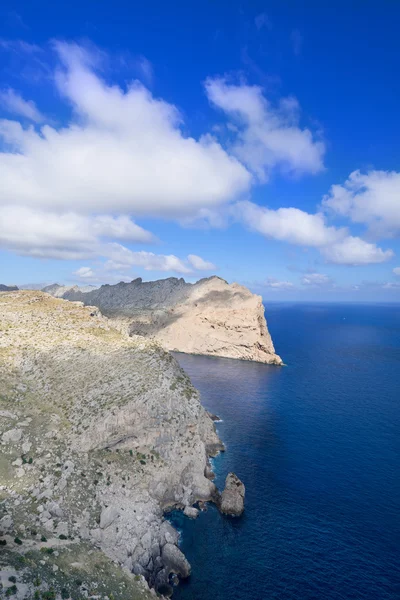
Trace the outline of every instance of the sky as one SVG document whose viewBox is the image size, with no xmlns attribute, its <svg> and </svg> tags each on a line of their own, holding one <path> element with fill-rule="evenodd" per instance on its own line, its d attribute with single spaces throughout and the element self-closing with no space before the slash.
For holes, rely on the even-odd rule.
<svg viewBox="0 0 400 600">
<path fill-rule="evenodd" d="M 400 2 L 363 0 L 350 2 L 232 0 L 172 1 L 85 0 L 64 2 L 3 0 L 0 9 L 0 283 L 20 285 L 58 283 L 85 285 L 180 276 L 191 282 L 214 274 L 245 285 L 268 301 L 400 301 L 400 79 L 398 75 Z"/>
</svg>

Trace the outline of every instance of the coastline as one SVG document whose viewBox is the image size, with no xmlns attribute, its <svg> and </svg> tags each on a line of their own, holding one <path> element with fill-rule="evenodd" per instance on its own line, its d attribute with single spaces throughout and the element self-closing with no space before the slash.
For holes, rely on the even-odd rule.
<svg viewBox="0 0 400 600">
<path fill-rule="evenodd" d="M 134 339 L 116 330 L 110 321 L 91 308 L 57 299 L 39 292 L 9 292 L 0 296 L 2 322 L 7 334 L 0 336 L 0 369 L 5 390 L 1 400 L 0 429 L 2 457 L 6 470 L 2 481 L 3 513 L 0 523 L 0 537 L 5 540 L 10 561 L 33 552 L 32 559 L 39 573 L 41 548 L 47 548 L 46 561 L 54 566 L 52 585 L 60 588 L 59 572 L 71 545 L 77 555 L 88 545 L 119 565 L 122 574 L 130 572 L 142 591 L 146 589 L 145 582 L 156 589 L 168 586 L 170 572 L 186 577 L 191 567 L 177 545 L 178 536 L 163 516 L 165 508 L 173 506 L 188 509 L 198 502 L 218 501 L 218 492 L 212 480 L 209 458 L 224 449 L 216 432 L 214 423 L 201 404 L 199 394 L 174 357 L 152 340 Z M 95 583 L 97 573 L 91 572 L 90 579 Z"/>
</svg>

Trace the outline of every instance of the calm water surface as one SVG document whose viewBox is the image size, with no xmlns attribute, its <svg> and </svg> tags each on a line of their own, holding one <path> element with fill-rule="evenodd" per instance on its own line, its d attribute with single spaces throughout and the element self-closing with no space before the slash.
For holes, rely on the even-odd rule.
<svg viewBox="0 0 400 600">
<path fill-rule="evenodd" d="M 268 323 L 278 352 L 287 364 L 285 369 L 224 359 L 177 355 L 178 359 L 202 394 L 202 403 L 224 420 L 216 426 L 228 450 L 214 460 L 217 486 L 221 487 L 227 473 L 233 469 L 246 484 L 246 510 L 242 518 L 236 520 L 221 516 L 212 506 L 194 522 L 175 512 L 173 519 L 182 532 L 182 548 L 192 565 L 193 573 L 187 583 L 181 583 L 174 593 L 174 600 L 400 600 L 400 307 L 361 305 L 271 305 L 267 311 Z"/>
</svg>

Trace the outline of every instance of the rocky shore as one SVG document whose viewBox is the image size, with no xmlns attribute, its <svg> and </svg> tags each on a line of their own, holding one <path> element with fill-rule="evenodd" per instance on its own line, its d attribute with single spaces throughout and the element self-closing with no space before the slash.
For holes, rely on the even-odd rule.
<svg viewBox="0 0 400 600">
<path fill-rule="evenodd" d="M 219 501 L 208 458 L 223 449 L 212 420 L 200 403 L 198 393 L 174 358 L 154 340 L 125 334 L 118 329 L 94 307 L 54 298 L 42 292 L 12 291 L 0 294 L 0 447 L 0 578 L 7 595 L 23 598 L 87 597 L 123 599 L 148 598 L 156 590 L 168 595 L 170 573 L 185 577 L 190 574 L 190 565 L 178 547 L 178 534 L 164 518 L 166 508 L 178 507 L 194 517 L 193 506 L 196 502 Z"/>
</svg>

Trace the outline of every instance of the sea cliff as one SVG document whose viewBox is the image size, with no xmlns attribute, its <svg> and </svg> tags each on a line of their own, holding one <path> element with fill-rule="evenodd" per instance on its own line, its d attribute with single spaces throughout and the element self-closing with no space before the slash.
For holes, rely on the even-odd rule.
<svg viewBox="0 0 400 600">
<path fill-rule="evenodd" d="M 197 501 L 218 500 L 218 493 L 210 477 L 209 457 L 223 448 L 209 414 L 201 406 L 198 393 L 176 361 L 157 341 L 121 332 L 94 307 L 54 298 L 42 292 L 12 291 L 0 294 L 0 434 L 1 448 L 0 471 L 0 535 L 2 550 L 0 577 L 13 576 L 21 597 L 32 597 L 36 588 L 41 594 L 53 589 L 64 597 L 87 595 L 89 589 L 102 598 L 111 594 L 117 599 L 148 597 L 150 587 L 169 594 L 168 578 L 171 573 L 187 577 L 190 566 L 178 547 L 178 534 L 164 518 L 164 510 L 169 507 L 188 509 Z"/>
</svg>

